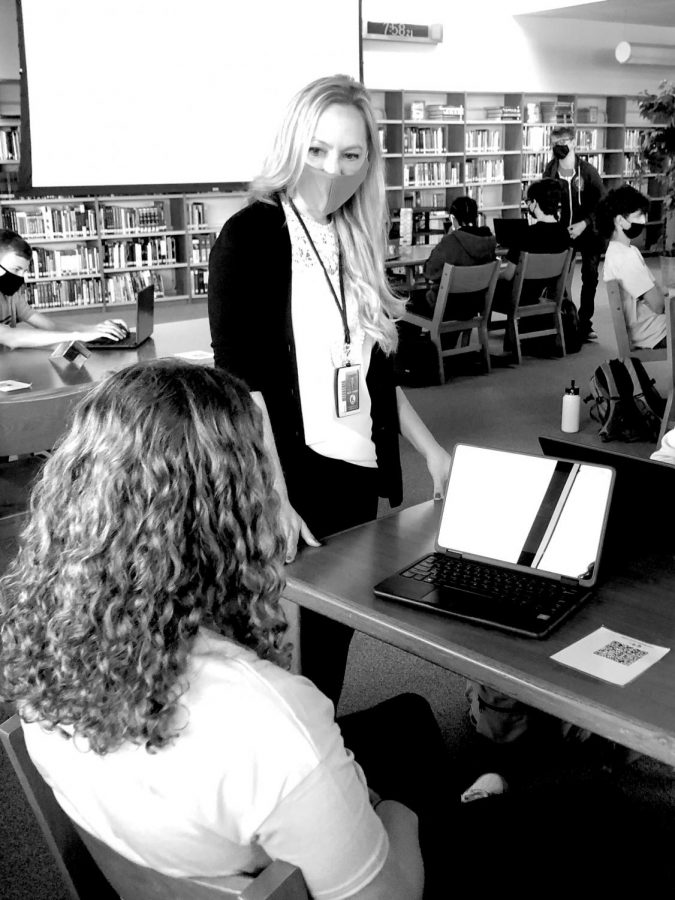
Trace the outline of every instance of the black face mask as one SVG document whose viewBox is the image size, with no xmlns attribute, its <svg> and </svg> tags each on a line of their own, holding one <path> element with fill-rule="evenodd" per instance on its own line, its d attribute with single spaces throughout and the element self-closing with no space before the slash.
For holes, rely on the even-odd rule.
<svg viewBox="0 0 675 900">
<path fill-rule="evenodd" d="M 22 287 L 24 283 L 24 278 L 4 269 L 4 267 L 0 266 L 2 273 L 0 276 L 0 293 L 10 297 Z"/>
<path fill-rule="evenodd" d="M 645 226 L 644 223 L 630 223 L 630 227 L 627 229 L 623 229 L 626 236 L 631 240 L 637 238 L 643 231 Z"/>
<path fill-rule="evenodd" d="M 556 159 L 560 160 L 564 159 L 568 156 L 569 152 L 569 148 L 565 143 L 560 143 L 554 145 L 552 149 L 553 154 Z"/>
</svg>

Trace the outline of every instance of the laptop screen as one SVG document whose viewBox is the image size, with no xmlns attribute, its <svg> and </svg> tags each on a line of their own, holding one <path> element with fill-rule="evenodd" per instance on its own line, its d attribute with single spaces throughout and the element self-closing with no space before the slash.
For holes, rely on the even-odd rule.
<svg viewBox="0 0 675 900">
<path fill-rule="evenodd" d="M 145 340 L 151 336 L 153 332 L 154 320 L 154 285 L 145 286 L 138 294 L 137 301 L 137 317 L 136 338 L 139 343 Z"/>
<path fill-rule="evenodd" d="M 614 473 L 610 468 L 505 451 L 459 444 L 455 447 L 438 537 L 438 548 L 509 565 L 579 579 L 588 584 L 594 583 L 611 495 Z"/>
</svg>

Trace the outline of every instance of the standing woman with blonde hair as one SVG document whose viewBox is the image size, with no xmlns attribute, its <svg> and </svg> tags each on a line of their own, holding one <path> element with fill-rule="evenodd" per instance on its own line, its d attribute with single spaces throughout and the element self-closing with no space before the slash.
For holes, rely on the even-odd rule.
<svg viewBox="0 0 675 900">
<path fill-rule="evenodd" d="M 395 322 L 404 305 L 389 289 L 384 268 L 387 215 L 382 158 L 370 97 L 362 85 L 345 75 L 316 79 L 292 99 L 263 170 L 250 186 L 251 203 L 227 221 L 212 250 L 209 265 L 209 313 L 215 362 L 244 380 L 263 413 L 267 449 L 273 462 L 288 563 L 295 558 L 299 538 L 316 547 L 320 537 L 376 518 L 379 495 L 388 498 L 393 507 L 402 501 L 402 482 L 397 434 L 402 433 L 425 458 L 437 497 L 441 495 L 450 460 L 394 383 L 392 357 L 397 342 Z M 337 703 L 342 683 L 351 629 L 332 623 L 327 632 L 323 618 L 303 612 L 302 669 Z"/>
</svg>

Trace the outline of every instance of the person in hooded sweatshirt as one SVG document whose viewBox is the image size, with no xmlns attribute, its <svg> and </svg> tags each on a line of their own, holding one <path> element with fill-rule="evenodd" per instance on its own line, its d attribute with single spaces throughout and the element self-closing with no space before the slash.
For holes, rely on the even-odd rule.
<svg viewBox="0 0 675 900">
<path fill-rule="evenodd" d="M 445 235 L 432 252 L 425 266 L 425 276 L 432 284 L 426 295 L 427 304 L 433 311 L 444 266 L 446 263 L 458 266 L 476 266 L 496 260 L 496 240 L 489 228 L 477 225 L 478 209 L 476 201 L 469 196 L 462 196 L 455 199 L 450 208 L 451 230 Z M 480 311 L 476 306 L 477 301 L 475 295 L 458 296 L 453 303 L 453 317 L 459 319 L 470 318 Z"/>
</svg>

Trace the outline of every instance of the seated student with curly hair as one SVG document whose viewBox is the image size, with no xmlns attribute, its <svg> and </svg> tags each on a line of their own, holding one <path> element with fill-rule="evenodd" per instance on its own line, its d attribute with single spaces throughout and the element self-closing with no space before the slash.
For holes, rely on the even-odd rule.
<svg viewBox="0 0 675 900">
<path fill-rule="evenodd" d="M 663 348 L 667 344 L 664 290 L 657 285 L 640 252 L 632 243 L 643 231 L 649 206 L 649 199 L 629 185 L 623 185 L 608 192 L 598 205 L 597 214 L 597 226 L 601 235 L 610 239 L 606 252 L 603 270 L 603 281 L 618 280 L 622 289 L 624 314 L 632 348 Z"/>
<path fill-rule="evenodd" d="M 423 877 L 420 843 L 425 844 L 424 810 L 440 804 L 440 815 L 430 819 L 428 846 L 441 844 L 437 868 L 445 868 L 448 804 L 442 799 L 450 768 L 433 715 L 423 699 L 408 694 L 342 720 L 350 749 L 373 770 L 371 791 L 335 723 L 333 705 L 308 679 L 286 672 L 285 620 L 278 601 L 283 585 L 284 543 L 271 467 L 264 447 L 261 415 L 243 384 L 225 372 L 172 361 L 157 361 L 120 371 L 85 395 L 35 489 L 19 553 L 0 585 L 0 698 L 18 705 L 30 755 L 67 813 L 83 828 L 130 859 L 174 876 L 215 876 L 260 870 L 273 858 L 299 865 L 313 897 L 406 900 L 421 897 Z M 379 755 L 372 742 L 384 734 L 388 751 Z M 435 862 L 426 859 L 427 884 Z"/>
</svg>

